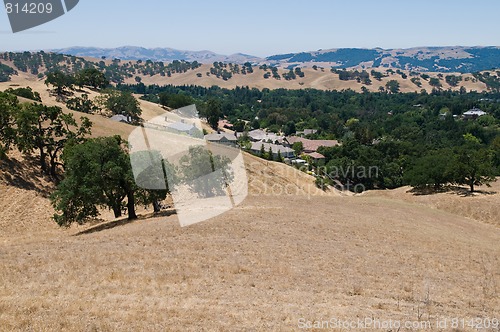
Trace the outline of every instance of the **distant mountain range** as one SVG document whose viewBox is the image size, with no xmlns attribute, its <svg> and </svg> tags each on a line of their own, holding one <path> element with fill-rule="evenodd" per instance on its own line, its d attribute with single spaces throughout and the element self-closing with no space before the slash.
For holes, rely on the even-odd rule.
<svg viewBox="0 0 500 332">
<path fill-rule="evenodd" d="M 186 51 L 169 48 L 147 48 L 131 46 L 123 46 L 125 47 L 113 48 L 77 47 L 73 47 L 62 49 L 49 50 L 52 52 L 76 56 L 100 58 L 105 57 L 109 59 L 136 60 L 146 60 L 170 62 L 175 60 L 196 61 L 206 64 L 218 62 L 244 63 L 248 61 L 253 62 L 259 62 L 263 60 L 261 58 L 240 53 L 227 56 L 215 53 L 211 51 Z"/>
<path fill-rule="evenodd" d="M 305 66 L 310 67 L 314 66 L 330 68 L 376 68 L 381 67 L 419 71 L 454 72 L 467 73 L 500 68 L 500 47 L 424 47 L 405 49 L 392 49 L 386 50 L 378 48 L 374 49 L 347 48 L 323 50 L 275 55 L 264 58 L 239 53 L 227 56 L 208 51 L 183 51 L 170 48 L 156 48 L 152 49 L 127 46 L 110 49 L 87 47 L 73 47 L 64 49 L 50 50 L 54 52 L 77 56 L 100 58 L 105 57 L 109 59 L 114 58 L 125 60 L 146 60 L 170 62 L 174 60 L 197 61 L 201 63 L 225 62 L 238 63 L 250 62 L 256 64 L 261 64 L 265 63 L 286 68 L 298 66 Z"/>
</svg>

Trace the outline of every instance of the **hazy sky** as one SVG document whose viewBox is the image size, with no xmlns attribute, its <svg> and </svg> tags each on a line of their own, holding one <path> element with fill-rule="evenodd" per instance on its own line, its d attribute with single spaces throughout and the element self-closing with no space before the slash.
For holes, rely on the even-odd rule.
<svg viewBox="0 0 500 332">
<path fill-rule="evenodd" d="M 168 47 L 187 50 L 211 50 L 218 53 L 231 54 L 238 52 L 261 56 L 291 52 L 344 47 L 385 48 L 404 48 L 420 46 L 500 46 L 500 0 L 343 0 L 307 0 L 255 0 L 251 1 L 195 0 L 172 1 L 168 0 L 80 0 L 79 5 L 69 13 L 53 21 L 26 32 L 12 34 L 5 9 L 0 12 L 0 50 L 32 50 L 81 46 L 114 47 L 129 45 L 148 47 Z"/>
</svg>

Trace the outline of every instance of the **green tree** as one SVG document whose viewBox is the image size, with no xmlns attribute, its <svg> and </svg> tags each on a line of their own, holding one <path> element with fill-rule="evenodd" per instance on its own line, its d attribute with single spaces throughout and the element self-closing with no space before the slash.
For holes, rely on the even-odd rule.
<svg viewBox="0 0 500 332">
<path fill-rule="evenodd" d="M 82 224 L 99 215 L 99 207 L 112 209 L 116 218 L 122 216 L 123 200 L 127 198 L 126 205 L 129 219 L 136 219 L 135 206 L 135 194 L 138 189 L 135 184 L 130 161 L 128 154 L 124 151 L 123 140 L 118 136 L 101 138 L 91 139 L 82 144 L 71 145 L 66 148 L 63 155 L 66 167 L 65 177 L 51 197 L 52 204 L 57 212 L 54 216 L 55 221 L 61 226 L 68 226 L 75 222 Z"/>
<path fill-rule="evenodd" d="M 303 144 L 304 143 L 300 142 L 301 141 L 293 143 L 292 148 L 294 150 L 295 154 L 297 157 L 301 155 L 304 149 Z"/>
<path fill-rule="evenodd" d="M 102 72 L 97 69 L 93 68 L 87 68 L 77 73 L 75 80 L 76 85 L 81 87 L 88 86 L 92 87 L 94 89 L 104 89 L 109 85 L 109 81 Z"/>
<path fill-rule="evenodd" d="M 14 116 L 19 107 L 18 99 L 15 96 L 1 92 L 0 93 L 0 159 L 4 158 L 6 153 L 10 148 L 11 144 L 14 143 L 16 134 L 14 128 L 15 122 L 15 118 Z"/>
<path fill-rule="evenodd" d="M 223 117 L 222 111 L 222 107 L 221 103 L 218 99 L 212 98 L 206 103 L 206 104 L 202 110 L 201 115 L 203 117 L 207 120 L 207 122 L 210 126 L 211 127 L 216 130 L 218 129 L 218 124 L 219 120 Z"/>
<path fill-rule="evenodd" d="M 485 185 L 490 187 L 490 183 L 496 181 L 495 176 L 495 170 L 493 164 L 491 151 L 483 146 L 477 138 L 470 134 L 463 135 L 466 143 L 456 149 L 456 157 L 451 164 L 455 183 L 461 185 L 468 185 L 471 193 L 475 191 L 475 186 Z"/>
<path fill-rule="evenodd" d="M 25 88 L 21 87 L 21 88 L 14 89 L 10 88 L 4 91 L 7 93 L 22 97 L 28 99 L 40 102 L 42 101 L 40 94 L 38 92 L 34 91 L 29 87 Z"/>
<path fill-rule="evenodd" d="M 25 104 L 15 113 L 15 118 L 17 126 L 16 131 L 16 143 L 19 150 L 24 153 L 31 153 L 38 150 L 39 159 L 42 170 L 53 177 L 57 180 L 57 166 L 61 166 L 59 159 L 65 145 L 69 142 L 77 143 L 83 141 L 86 135 L 89 135 L 92 124 L 88 118 L 82 116 L 80 125 L 78 125 L 72 114 L 65 114 L 60 107 L 49 107 L 39 104 Z"/>
<path fill-rule="evenodd" d="M 271 161 L 275 160 L 274 159 L 274 155 L 271 147 L 269 147 L 269 149 L 267 153 L 267 159 Z"/>
<path fill-rule="evenodd" d="M 163 107 L 169 107 L 174 109 L 178 109 L 184 107 L 194 104 L 194 100 L 189 96 L 182 94 L 174 94 L 163 92 L 158 95 L 160 103 Z"/>
<path fill-rule="evenodd" d="M 437 88 L 441 88 L 442 86 L 441 82 L 440 82 L 439 78 L 437 78 L 433 77 L 429 79 L 429 84 L 434 87 Z"/>
<path fill-rule="evenodd" d="M 283 160 L 283 156 L 282 158 L 281 152 L 279 149 L 277 155 L 277 160 L 278 162 L 282 162 Z"/>
<path fill-rule="evenodd" d="M 453 176 L 449 166 L 450 160 L 453 160 L 453 155 L 451 150 L 446 150 L 434 151 L 418 159 L 404 175 L 405 182 L 416 188 L 421 188 L 433 185 L 434 189 L 439 189 L 445 184 L 453 182 Z"/>
<path fill-rule="evenodd" d="M 47 86 L 51 85 L 55 87 L 57 95 L 60 96 L 64 94 L 66 88 L 70 89 L 72 88 L 75 81 L 74 77 L 70 75 L 64 73 L 60 71 L 54 71 L 56 72 L 51 72 L 47 74 L 47 79 L 46 77 L 45 83 Z"/>
<path fill-rule="evenodd" d="M 261 144 L 260 152 L 260 156 L 261 158 L 265 158 L 266 154 L 264 144 Z"/>
<path fill-rule="evenodd" d="M 391 80 L 386 83 L 386 89 L 392 93 L 398 93 L 400 90 L 400 85 L 398 81 L 396 80 Z"/>
<path fill-rule="evenodd" d="M 118 114 L 126 116 L 130 122 L 138 122 L 142 113 L 139 103 L 135 97 L 129 92 L 122 91 L 122 92 L 111 90 L 106 94 L 105 101 L 105 105 L 108 110 L 112 112 L 112 114 L 118 115 Z"/>
<path fill-rule="evenodd" d="M 81 97 L 77 97 L 69 99 L 66 103 L 66 105 L 68 109 L 84 113 L 93 113 L 98 110 L 98 109 L 94 104 L 89 98 L 87 94 L 83 94 Z"/>
</svg>

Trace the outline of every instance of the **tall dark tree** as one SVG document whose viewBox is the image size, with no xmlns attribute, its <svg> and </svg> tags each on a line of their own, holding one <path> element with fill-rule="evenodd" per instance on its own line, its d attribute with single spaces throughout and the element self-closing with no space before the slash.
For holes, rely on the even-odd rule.
<svg viewBox="0 0 500 332">
<path fill-rule="evenodd" d="M 495 181 L 495 170 L 493 166 L 491 151 L 484 147 L 477 138 L 472 135 L 468 134 L 464 136 L 466 143 L 456 149 L 457 155 L 453 163 L 454 182 L 461 185 L 465 185 L 469 186 L 471 192 L 475 192 L 475 186 L 485 185 L 490 187 L 490 183 Z"/>
<path fill-rule="evenodd" d="M 5 154 L 10 148 L 15 139 L 15 132 L 14 128 L 15 118 L 14 116 L 19 107 L 19 103 L 16 97 L 12 95 L 0 92 L 0 159 L 5 158 Z"/>
<path fill-rule="evenodd" d="M 213 129 L 217 130 L 218 128 L 218 124 L 219 120 L 223 117 L 222 111 L 222 107 L 221 102 L 217 99 L 211 98 L 213 99 L 208 100 L 208 101 L 202 110 L 201 115 L 202 117 L 206 118 L 206 119 L 208 123 Z"/>
<path fill-rule="evenodd" d="M 53 217 L 60 226 L 68 226 L 75 222 L 82 224 L 86 223 L 89 219 L 99 215 L 99 207 L 112 209 L 116 218 L 122 216 L 122 209 L 126 206 L 128 213 L 128 218 L 132 220 L 137 218 L 135 210 L 135 194 L 138 189 L 135 183 L 129 157 L 124 148 L 124 141 L 119 136 L 91 139 L 82 144 L 76 144 L 65 149 L 63 156 L 66 166 L 66 172 L 64 180 L 60 183 L 51 198 L 53 206 L 58 212 Z M 127 198 L 126 205 L 122 203 Z"/>
</svg>

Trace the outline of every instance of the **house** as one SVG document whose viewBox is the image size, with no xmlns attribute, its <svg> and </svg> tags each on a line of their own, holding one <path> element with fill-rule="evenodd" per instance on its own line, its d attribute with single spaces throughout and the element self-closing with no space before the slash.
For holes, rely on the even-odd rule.
<svg viewBox="0 0 500 332">
<path fill-rule="evenodd" d="M 317 130 L 313 129 L 303 129 L 305 130 L 296 132 L 295 136 L 305 136 L 315 134 L 317 133 Z"/>
<path fill-rule="evenodd" d="M 129 119 L 128 117 L 124 115 L 118 114 L 119 115 L 115 115 L 110 118 L 113 121 L 125 123 L 130 123 Z"/>
<path fill-rule="evenodd" d="M 474 108 L 462 114 L 463 119 L 468 120 L 474 120 L 482 116 L 488 114 L 478 108 Z"/>
<path fill-rule="evenodd" d="M 180 134 L 186 134 L 190 136 L 196 137 L 200 136 L 201 131 L 193 124 L 186 123 L 182 121 L 178 122 L 167 125 L 167 129 L 172 132 Z"/>
<path fill-rule="evenodd" d="M 315 164 L 324 164 L 326 159 L 324 155 L 321 154 L 316 152 L 311 152 L 313 153 L 306 153 L 305 155 L 309 157 Z"/>
<path fill-rule="evenodd" d="M 214 133 L 205 136 L 205 140 L 209 142 L 231 146 L 237 146 L 238 139 L 233 135 L 226 133 Z"/>
<path fill-rule="evenodd" d="M 260 141 L 262 142 L 256 142 L 252 143 L 251 150 L 254 154 L 259 154 L 263 148 L 266 153 L 271 149 L 274 158 L 276 159 L 278 156 L 278 151 L 282 158 L 286 158 L 291 159 L 295 158 L 295 153 L 293 149 L 280 145 L 269 143 L 264 142 Z"/>
<path fill-rule="evenodd" d="M 336 140 L 310 140 L 305 138 L 294 136 L 290 136 L 292 137 L 287 137 L 286 140 L 290 146 L 297 142 L 301 142 L 303 146 L 303 149 L 304 153 L 310 153 L 317 152 L 318 149 L 323 146 L 324 147 L 331 147 L 340 146 L 341 144 Z"/>
<path fill-rule="evenodd" d="M 262 141 L 275 143 L 280 144 L 282 144 L 284 140 L 284 136 L 280 136 L 274 133 L 269 133 L 265 131 L 260 129 L 256 129 L 249 132 L 248 131 L 248 136 L 250 140 L 254 142 L 258 142 Z"/>
</svg>

